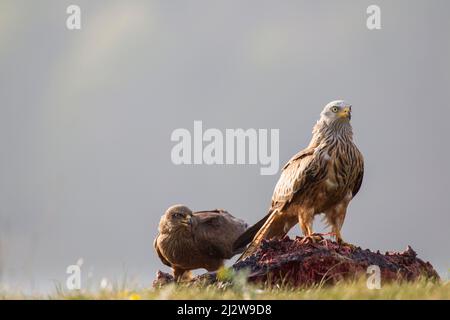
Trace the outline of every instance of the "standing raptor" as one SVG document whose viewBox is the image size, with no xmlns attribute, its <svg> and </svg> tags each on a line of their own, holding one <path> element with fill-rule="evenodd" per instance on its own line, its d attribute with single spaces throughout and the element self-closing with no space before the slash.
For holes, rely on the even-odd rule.
<svg viewBox="0 0 450 320">
<path fill-rule="evenodd" d="M 243 221 L 236 218 L 226 211 L 218 209 L 214 210 L 192 212 L 188 207 L 181 205 L 174 205 L 168 209 L 161 219 L 159 225 L 159 232 L 154 242 L 154 247 L 159 257 L 163 263 L 173 269 L 174 276 L 177 281 L 190 279 L 190 270 L 199 268 L 203 268 L 209 271 L 214 271 L 218 269 L 222 266 L 225 259 L 229 259 L 234 255 L 242 252 L 242 250 L 232 251 L 233 242 L 247 229 L 247 224 Z"/>
<path fill-rule="evenodd" d="M 358 192 L 363 179 L 364 165 L 363 157 L 353 141 L 353 136 L 351 124 L 351 105 L 341 100 L 328 103 L 321 113 L 320 117 L 313 129 L 313 136 L 309 146 L 292 157 L 282 170 L 281 176 L 276 185 L 272 198 L 271 208 L 266 216 L 245 232 L 235 241 L 234 248 L 242 248 L 250 244 L 239 260 L 244 259 L 254 253 L 263 239 L 282 238 L 298 222 L 302 231 L 306 238 L 315 241 L 319 236 L 314 234 L 312 227 L 314 216 L 323 213 L 335 236 L 338 243 L 345 244 L 340 233 L 349 203 Z"/>
</svg>

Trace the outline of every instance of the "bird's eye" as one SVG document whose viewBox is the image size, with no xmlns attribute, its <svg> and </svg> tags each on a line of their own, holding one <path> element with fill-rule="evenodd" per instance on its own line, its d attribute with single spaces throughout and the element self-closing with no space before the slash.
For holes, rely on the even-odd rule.
<svg viewBox="0 0 450 320">
<path fill-rule="evenodd" d="M 332 107 L 331 111 L 332 109 L 332 112 L 337 113 L 338 112 L 338 108 L 339 107 L 336 106 Z"/>
</svg>

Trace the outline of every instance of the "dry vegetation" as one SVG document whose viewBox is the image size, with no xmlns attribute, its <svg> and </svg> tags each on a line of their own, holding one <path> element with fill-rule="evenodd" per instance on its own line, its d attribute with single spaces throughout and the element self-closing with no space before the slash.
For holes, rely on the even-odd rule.
<svg viewBox="0 0 450 320">
<path fill-rule="evenodd" d="M 364 279 L 350 282 L 343 282 L 330 286 L 323 285 L 306 288 L 272 287 L 250 285 L 238 279 L 232 285 L 216 286 L 218 285 L 192 286 L 171 284 L 155 289 L 141 289 L 137 290 L 125 289 L 117 287 L 106 290 L 100 290 L 96 292 L 65 292 L 57 288 L 55 293 L 47 296 L 30 296 L 0 292 L 0 299 L 119 299 L 132 300 L 155 299 L 279 299 L 446 299 L 450 299 L 450 283 L 446 281 L 432 281 L 420 280 L 415 282 L 393 283 L 382 284 L 381 290 L 369 290 Z"/>
</svg>

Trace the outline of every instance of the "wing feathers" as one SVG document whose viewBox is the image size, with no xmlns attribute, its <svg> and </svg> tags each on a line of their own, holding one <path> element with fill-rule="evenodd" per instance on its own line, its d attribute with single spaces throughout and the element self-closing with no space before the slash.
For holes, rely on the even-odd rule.
<svg viewBox="0 0 450 320">
<path fill-rule="evenodd" d="M 247 226 L 245 222 L 236 218 L 227 212 L 222 210 L 215 210 L 211 211 L 201 211 L 193 213 L 193 220 L 194 218 L 192 233 L 199 248 L 202 253 L 209 256 L 213 256 L 219 258 L 230 259 L 233 255 L 233 243 L 245 230 Z"/>
<path fill-rule="evenodd" d="M 153 244 L 156 251 L 161 261 L 167 266 L 172 267 L 172 266 L 168 260 L 164 257 L 159 248 L 158 244 L 158 240 L 159 234 L 158 235 L 154 240 Z"/>
</svg>

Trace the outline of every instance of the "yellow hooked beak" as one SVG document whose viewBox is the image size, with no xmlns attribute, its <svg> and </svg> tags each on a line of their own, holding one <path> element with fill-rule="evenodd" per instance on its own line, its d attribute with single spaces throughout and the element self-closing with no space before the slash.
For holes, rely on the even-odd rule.
<svg viewBox="0 0 450 320">
<path fill-rule="evenodd" d="M 351 118 L 351 107 L 349 106 L 350 107 L 346 107 L 342 108 L 342 109 L 338 114 L 339 118 L 347 119 L 350 120 Z"/>
</svg>

